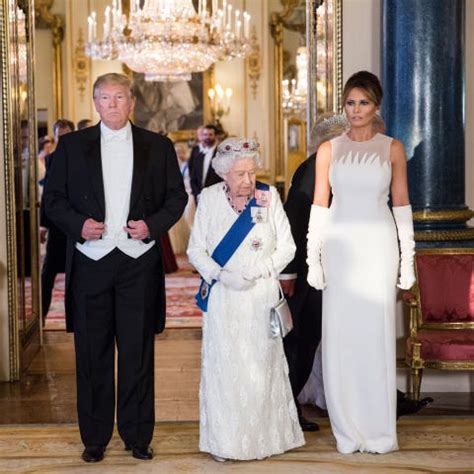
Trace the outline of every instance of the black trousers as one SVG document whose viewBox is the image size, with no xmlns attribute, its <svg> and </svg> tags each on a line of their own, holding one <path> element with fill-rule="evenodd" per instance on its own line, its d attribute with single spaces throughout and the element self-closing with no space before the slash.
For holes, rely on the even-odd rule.
<svg viewBox="0 0 474 474">
<path fill-rule="evenodd" d="M 321 325 L 322 315 L 321 292 L 311 289 L 306 292 L 303 302 L 299 300 L 298 290 L 294 296 L 288 301 L 293 314 L 294 324 L 294 328 L 283 340 L 284 348 L 289 368 L 289 378 L 298 414 L 301 416 L 301 408 L 297 399 L 299 394 L 305 385 L 311 373 L 316 350 L 321 339 Z M 298 307 L 297 313 L 294 307 Z"/>
<path fill-rule="evenodd" d="M 42 268 L 41 275 L 42 307 L 42 313 L 43 319 L 45 319 L 50 307 L 55 280 L 58 273 L 65 273 L 65 268 L 66 254 L 67 238 L 61 230 L 52 224 L 51 225 L 48 230 L 48 237 L 46 247 L 46 253 Z"/>
<path fill-rule="evenodd" d="M 156 281 L 161 277 L 159 250 L 153 246 L 149 251 L 135 260 L 116 249 L 98 261 L 91 260 L 76 250 L 73 265 L 71 286 L 73 305 L 77 382 L 77 406 L 80 432 L 84 446 L 106 446 L 112 437 L 114 423 L 115 401 L 114 361 L 116 343 L 118 354 L 117 417 L 119 433 L 125 444 L 132 446 L 147 446 L 152 439 L 155 420 L 154 413 L 154 321 L 157 305 Z"/>
</svg>

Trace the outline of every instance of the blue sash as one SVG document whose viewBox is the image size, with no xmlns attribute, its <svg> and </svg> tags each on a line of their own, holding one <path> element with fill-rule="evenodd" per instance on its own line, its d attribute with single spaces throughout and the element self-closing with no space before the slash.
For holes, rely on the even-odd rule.
<svg viewBox="0 0 474 474">
<path fill-rule="evenodd" d="M 215 249 L 211 257 L 222 267 L 224 267 L 256 223 L 252 222 L 251 211 L 251 207 L 261 207 L 256 202 L 255 196 L 250 201 Z M 211 290 L 217 280 L 213 280 L 210 285 L 203 279 L 201 279 L 201 284 L 195 298 L 198 306 L 203 312 L 207 312 L 208 301 Z M 266 191 L 269 189 L 269 185 L 256 181 L 256 189 Z"/>
</svg>

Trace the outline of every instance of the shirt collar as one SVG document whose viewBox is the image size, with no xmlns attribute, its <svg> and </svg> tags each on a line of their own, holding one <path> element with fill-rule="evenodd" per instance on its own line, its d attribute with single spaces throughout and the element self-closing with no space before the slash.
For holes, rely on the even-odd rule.
<svg viewBox="0 0 474 474">
<path fill-rule="evenodd" d="M 113 130 L 108 127 L 102 122 L 100 124 L 101 135 L 101 139 L 106 143 L 112 141 L 126 141 L 130 140 L 132 136 L 132 132 L 131 125 L 129 121 L 127 121 L 127 124 L 122 128 L 118 130 Z"/>
</svg>

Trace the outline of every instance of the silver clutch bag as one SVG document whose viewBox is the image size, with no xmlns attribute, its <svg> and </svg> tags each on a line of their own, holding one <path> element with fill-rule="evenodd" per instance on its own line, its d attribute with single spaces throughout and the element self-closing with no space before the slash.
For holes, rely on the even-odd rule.
<svg viewBox="0 0 474 474">
<path fill-rule="evenodd" d="M 280 286 L 280 295 L 281 297 L 278 302 L 270 311 L 270 334 L 273 339 L 279 337 L 284 338 L 293 328 L 293 323 L 290 309 L 287 301 Z"/>
</svg>

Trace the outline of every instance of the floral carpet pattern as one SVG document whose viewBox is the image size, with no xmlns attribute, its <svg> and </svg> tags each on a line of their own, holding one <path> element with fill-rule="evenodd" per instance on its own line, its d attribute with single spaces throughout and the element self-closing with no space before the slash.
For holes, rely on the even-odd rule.
<svg viewBox="0 0 474 474">
<path fill-rule="evenodd" d="M 177 256 L 178 266 L 179 268 L 177 272 L 166 275 L 167 315 L 166 328 L 200 328 L 202 323 L 201 312 L 196 305 L 194 297 L 199 287 L 200 279 L 199 275 L 193 271 L 185 256 Z M 50 330 L 65 330 L 64 297 L 65 278 L 64 274 L 59 274 L 56 279 L 53 294 L 51 306 L 46 321 L 45 329 Z"/>
<path fill-rule="evenodd" d="M 417 417 L 399 422 L 398 427 L 400 451 L 382 455 L 363 453 L 347 455 L 339 454 L 327 420 L 322 420 L 320 432 L 305 434 L 306 443 L 304 447 L 260 461 L 244 462 L 216 463 L 207 454 L 198 452 L 198 422 L 165 422 L 157 424 L 152 445 L 156 454 L 153 460 L 144 462 L 134 459 L 123 447 L 123 443 L 116 432 L 106 451 L 104 461 L 97 466 L 86 465 L 80 458 L 82 447 L 77 426 L 68 424 L 20 425 L 6 425 L 0 427 L 0 472 L 57 473 L 89 472 L 112 473 L 205 473 L 286 474 L 290 473 L 305 474 L 352 474 L 445 473 L 468 474 L 473 472 L 474 460 L 474 434 L 472 428 L 472 419 L 444 418 L 437 419 Z"/>
</svg>

